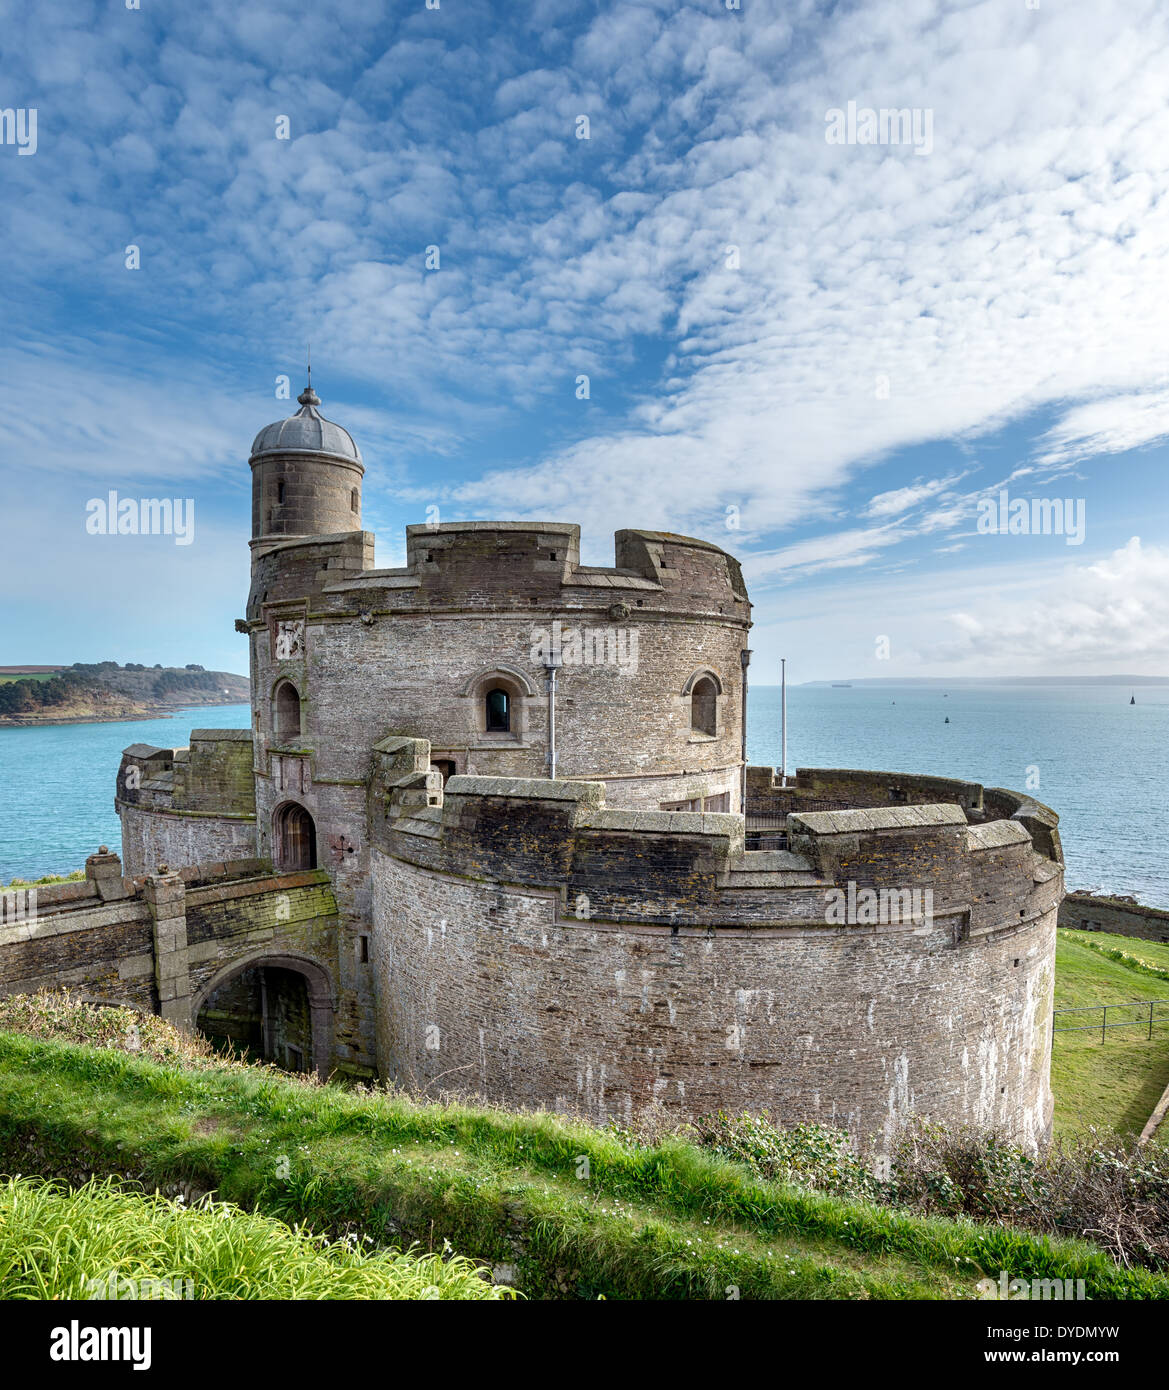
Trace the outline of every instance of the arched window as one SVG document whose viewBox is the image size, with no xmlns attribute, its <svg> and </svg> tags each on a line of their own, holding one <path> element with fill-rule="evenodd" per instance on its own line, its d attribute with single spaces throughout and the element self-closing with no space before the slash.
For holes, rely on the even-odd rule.
<svg viewBox="0 0 1169 1390">
<path fill-rule="evenodd" d="M 281 505 L 285 502 L 285 483 L 283 479 L 279 479 L 277 482 L 277 503 Z"/>
<path fill-rule="evenodd" d="M 707 675 L 695 682 L 691 694 L 691 727 L 693 731 L 715 736 L 717 728 L 717 688 L 713 679 Z"/>
<path fill-rule="evenodd" d="M 273 702 L 273 732 L 279 738 L 297 737 L 302 733 L 300 698 L 295 686 L 289 681 L 282 681 L 276 689 Z"/>
<path fill-rule="evenodd" d="M 485 694 L 485 726 L 487 732 L 500 732 L 507 733 L 511 731 L 511 713 L 509 692 L 501 687 L 494 687 Z"/>
<path fill-rule="evenodd" d="M 500 665 L 481 670 L 466 681 L 460 693 L 468 700 L 468 736 L 473 742 L 495 747 L 506 744 L 522 744 L 525 740 L 529 705 L 537 693 L 524 673 L 512 667 Z"/>
<path fill-rule="evenodd" d="M 315 829 L 313 819 L 309 812 L 297 803 L 289 802 L 278 808 L 273 816 L 273 860 L 278 872 L 288 872 L 317 868 Z"/>
<path fill-rule="evenodd" d="M 351 511 L 355 513 L 359 512 L 359 496 L 358 489 L 354 488 L 351 491 Z"/>
</svg>

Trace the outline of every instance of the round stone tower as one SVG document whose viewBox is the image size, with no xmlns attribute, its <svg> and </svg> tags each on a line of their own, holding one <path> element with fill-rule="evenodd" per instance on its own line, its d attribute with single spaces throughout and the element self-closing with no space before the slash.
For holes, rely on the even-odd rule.
<svg viewBox="0 0 1169 1390">
<path fill-rule="evenodd" d="M 311 385 L 311 380 L 297 399 L 301 407 L 297 414 L 264 427 L 254 439 L 250 457 L 253 485 L 252 539 L 257 541 L 272 537 L 322 536 L 361 530 L 361 488 L 364 469 L 360 452 L 350 433 L 320 414 L 320 401 Z"/>
</svg>

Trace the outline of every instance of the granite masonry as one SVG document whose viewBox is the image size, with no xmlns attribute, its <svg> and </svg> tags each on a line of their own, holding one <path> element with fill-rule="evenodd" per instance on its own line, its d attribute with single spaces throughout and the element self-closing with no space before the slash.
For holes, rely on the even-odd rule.
<svg viewBox="0 0 1169 1390">
<path fill-rule="evenodd" d="M 982 1127 L 1038 1147 L 1051 1131 L 1049 1072 L 1055 931 L 1064 877 L 1055 813 L 1006 789 L 922 775 L 800 768 L 793 780 L 745 763 L 750 606 L 738 562 L 711 543 L 662 532 L 619 531 L 612 566 L 581 565 L 578 527 L 554 522 L 450 523 L 407 527 L 405 566 L 379 570 L 360 517 L 364 462 L 349 433 L 324 418 L 310 386 L 295 415 L 260 432 L 253 446 L 252 586 L 239 630 L 249 641 L 253 718 L 250 731 L 195 730 L 186 749 L 127 748 L 116 781 L 125 863 L 96 855 L 84 894 L 48 902 L 32 928 L 0 927 L 0 989 L 67 980 L 104 999 L 122 998 L 295 1067 L 310 1067 L 623 1120 L 654 1106 L 680 1116 L 721 1108 L 836 1122 L 879 1151 L 913 1114 Z"/>
</svg>

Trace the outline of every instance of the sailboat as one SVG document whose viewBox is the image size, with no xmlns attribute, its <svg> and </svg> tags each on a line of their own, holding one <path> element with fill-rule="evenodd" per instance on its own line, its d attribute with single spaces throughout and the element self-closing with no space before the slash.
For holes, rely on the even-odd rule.
<svg viewBox="0 0 1169 1390">
<path fill-rule="evenodd" d="M 1135 692 L 1130 697 L 1130 706 L 1135 704 Z"/>
</svg>

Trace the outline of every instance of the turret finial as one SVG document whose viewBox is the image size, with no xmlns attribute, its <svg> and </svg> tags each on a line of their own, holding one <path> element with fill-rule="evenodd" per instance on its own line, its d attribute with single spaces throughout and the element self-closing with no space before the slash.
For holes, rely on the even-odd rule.
<svg viewBox="0 0 1169 1390">
<path fill-rule="evenodd" d="M 320 400 L 313 389 L 311 381 L 311 343 L 307 349 L 307 384 L 305 390 L 296 398 L 302 406 L 320 406 Z"/>
</svg>

